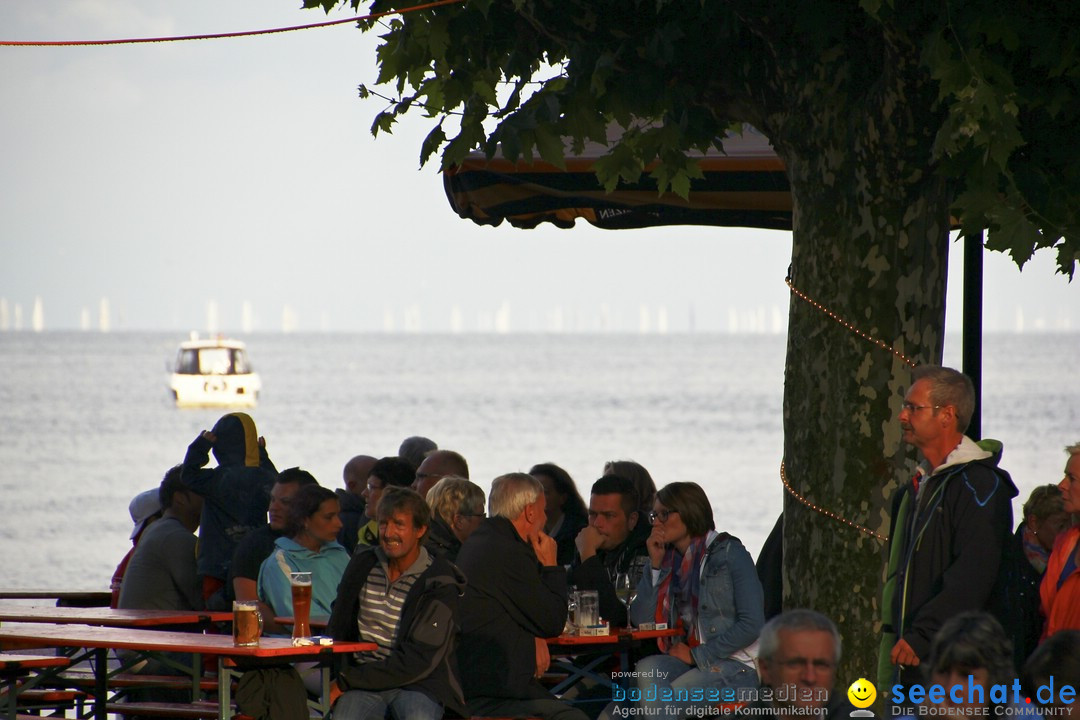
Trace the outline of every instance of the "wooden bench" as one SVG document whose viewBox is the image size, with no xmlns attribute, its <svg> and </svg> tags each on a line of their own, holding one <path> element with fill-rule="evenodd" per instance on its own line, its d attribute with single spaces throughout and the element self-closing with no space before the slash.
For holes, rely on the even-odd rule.
<svg viewBox="0 0 1080 720">
<path fill-rule="evenodd" d="M 219 707 L 218 703 L 213 701 L 191 703 L 143 702 L 110 702 L 106 704 L 106 712 L 126 717 L 134 716 L 173 718 L 199 720 L 204 718 L 211 719 L 218 717 Z M 251 717 L 236 712 L 232 717 L 236 720 L 255 720 Z"/>
<path fill-rule="evenodd" d="M 110 677 L 108 681 L 109 688 L 150 688 L 191 689 L 193 680 L 188 676 L 178 675 L 164 675 L 129 673 L 120 673 Z M 58 676 L 58 680 L 63 686 L 95 688 L 96 680 L 92 672 L 76 670 L 63 673 Z M 201 676 L 198 682 L 199 689 L 208 692 L 215 692 L 219 689 L 216 677 Z"/>
<path fill-rule="evenodd" d="M 14 707 L 37 710 L 71 708 L 86 695 L 82 692 L 65 689 L 32 688 L 26 689 L 21 679 L 37 669 L 63 667 L 69 664 L 69 659 L 63 656 L 14 653 L 0 653 L 0 680 L 4 686 L 0 690 L 0 706 Z"/>
</svg>

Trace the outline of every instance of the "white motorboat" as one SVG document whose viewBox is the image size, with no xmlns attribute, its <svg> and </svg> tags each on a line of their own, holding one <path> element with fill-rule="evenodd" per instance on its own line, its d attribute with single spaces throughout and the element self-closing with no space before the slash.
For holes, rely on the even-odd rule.
<svg viewBox="0 0 1080 720">
<path fill-rule="evenodd" d="M 261 379 L 248 362 L 245 343 L 236 340 L 220 338 L 200 339 L 192 332 L 192 339 L 181 344 L 173 367 L 169 386 L 178 407 L 253 407 L 256 403 L 258 393 L 261 389 Z"/>
</svg>

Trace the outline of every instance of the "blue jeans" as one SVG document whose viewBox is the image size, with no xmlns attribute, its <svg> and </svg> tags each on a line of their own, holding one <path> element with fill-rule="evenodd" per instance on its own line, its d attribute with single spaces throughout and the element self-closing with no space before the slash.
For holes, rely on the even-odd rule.
<svg viewBox="0 0 1080 720">
<path fill-rule="evenodd" d="M 332 709 L 332 717 L 336 720 L 372 720 L 390 717 L 396 720 L 440 720 L 443 715 L 442 705 L 421 692 L 398 689 L 391 689 L 383 691 L 350 690 L 341 695 Z"/>
<path fill-rule="evenodd" d="M 636 704 L 648 709 L 648 717 L 675 718 L 691 710 L 702 710 L 706 712 L 716 708 L 721 701 L 710 697 L 710 690 L 734 689 L 738 698 L 738 690 L 742 688 L 756 688 L 759 684 L 758 676 L 754 669 L 736 660 L 726 659 L 714 670 L 705 670 L 691 666 L 669 655 L 658 654 L 643 658 L 635 665 L 633 681 L 642 699 L 635 703 L 626 700 L 616 704 L 626 707 Z M 696 701 L 659 700 L 666 692 L 672 691 L 677 695 L 681 689 L 692 693 L 697 689 L 703 690 L 703 699 Z M 611 703 L 601 715 L 601 719 L 613 717 L 616 703 Z M 644 700 L 654 696 L 656 700 Z"/>
</svg>

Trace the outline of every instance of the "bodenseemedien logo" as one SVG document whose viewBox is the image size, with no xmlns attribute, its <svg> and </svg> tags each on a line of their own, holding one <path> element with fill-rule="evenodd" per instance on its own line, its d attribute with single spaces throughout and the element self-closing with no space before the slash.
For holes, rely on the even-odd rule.
<svg viewBox="0 0 1080 720">
<path fill-rule="evenodd" d="M 950 686 L 913 684 L 906 687 L 900 684 L 892 686 L 890 696 L 892 715 L 902 715 L 972 717 L 989 715 L 1006 716 L 1049 717 L 1070 715 L 1071 707 L 1053 707 L 1059 705 L 1068 706 L 1076 700 L 1076 688 L 1065 683 L 1055 687 L 1055 679 L 1052 675 L 1047 683 L 1038 687 L 1033 697 L 1026 696 L 1022 691 L 1019 679 L 1014 679 L 1011 684 L 996 684 L 986 687 L 976 682 L 974 676 L 968 675 L 966 685 L 960 683 Z M 915 707 L 904 707 L 909 703 Z M 1041 706 L 1036 710 L 1036 703 Z"/>
</svg>

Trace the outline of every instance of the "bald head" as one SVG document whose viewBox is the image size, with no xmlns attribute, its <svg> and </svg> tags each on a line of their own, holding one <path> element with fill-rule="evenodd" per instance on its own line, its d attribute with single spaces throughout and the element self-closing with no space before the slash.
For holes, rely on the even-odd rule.
<svg viewBox="0 0 1080 720">
<path fill-rule="evenodd" d="M 345 465 L 343 471 L 343 479 L 345 487 L 347 491 L 356 495 L 361 495 L 364 490 L 368 476 L 377 459 L 373 457 L 365 455 L 358 455 L 349 460 Z"/>
<path fill-rule="evenodd" d="M 469 475 L 468 466 L 464 457 L 458 453 L 451 450 L 434 450 L 424 458 L 416 472 L 415 480 L 412 486 L 422 497 L 426 497 L 428 491 L 442 478 L 448 476 L 455 476 L 468 479 Z"/>
</svg>

